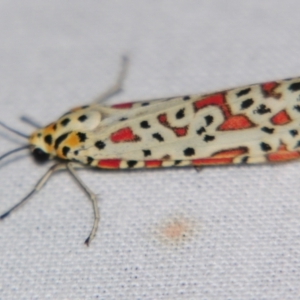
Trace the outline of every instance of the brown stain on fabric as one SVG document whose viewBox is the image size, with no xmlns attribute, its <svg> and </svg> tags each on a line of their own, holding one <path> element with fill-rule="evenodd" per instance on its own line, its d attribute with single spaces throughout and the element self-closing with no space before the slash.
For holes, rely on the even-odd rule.
<svg viewBox="0 0 300 300">
<path fill-rule="evenodd" d="M 161 222 L 154 230 L 155 235 L 158 240 L 164 245 L 177 246 L 181 245 L 188 241 L 192 240 L 199 228 L 198 227 L 195 221 L 190 218 L 185 217 L 181 216 L 172 216 L 174 217 L 169 217 Z"/>
</svg>

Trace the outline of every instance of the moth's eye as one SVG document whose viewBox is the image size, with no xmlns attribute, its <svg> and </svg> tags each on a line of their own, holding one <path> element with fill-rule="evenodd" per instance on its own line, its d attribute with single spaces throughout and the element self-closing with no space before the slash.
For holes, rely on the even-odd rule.
<svg viewBox="0 0 300 300">
<path fill-rule="evenodd" d="M 46 161 L 48 160 L 50 155 L 39 148 L 35 148 L 32 153 L 33 153 L 33 155 L 36 161 L 41 163 Z"/>
</svg>

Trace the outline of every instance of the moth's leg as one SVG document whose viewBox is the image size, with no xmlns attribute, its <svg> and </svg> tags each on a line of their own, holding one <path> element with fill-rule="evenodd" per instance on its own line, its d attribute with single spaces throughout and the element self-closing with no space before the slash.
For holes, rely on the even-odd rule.
<svg viewBox="0 0 300 300">
<path fill-rule="evenodd" d="M 122 58 L 121 69 L 118 75 L 117 79 L 114 84 L 108 90 L 101 94 L 92 101 L 92 103 L 98 103 L 106 101 L 109 98 L 118 93 L 122 91 L 122 88 L 124 80 L 125 79 L 129 64 L 129 60 L 127 56 L 123 56 Z"/>
<path fill-rule="evenodd" d="M 33 120 L 29 117 L 23 115 L 23 116 L 20 117 L 20 119 L 21 121 L 30 125 L 35 128 L 41 128 L 42 126 Z"/>
<path fill-rule="evenodd" d="M 198 174 L 200 171 L 202 171 L 202 167 L 198 166 L 194 166 L 194 168 Z"/>
<path fill-rule="evenodd" d="M 86 238 L 85 243 L 88 247 L 90 242 L 91 242 L 95 235 L 97 230 L 99 221 L 100 219 L 99 210 L 97 202 L 96 196 L 85 184 L 78 176 L 74 168 L 78 168 L 77 167 L 81 168 L 83 166 L 72 163 L 68 163 L 67 166 L 68 169 L 73 176 L 77 182 L 88 196 L 91 202 L 92 202 L 94 215 L 94 221 L 92 229 L 87 239 Z"/>
<path fill-rule="evenodd" d="M 6 217 L 12 212 L 27 201 L 32 196 L 42 188 L 48 180 L 53 173 L 58 170 L 65 169 L 66 169 L 66 163 L 58 163 L 50 167 L 50 168 L 42 178 L 38 181 L 36 185 L 28 195 L 26 196 L 19 202 L 7 211 L 1 215 L 0 216 L 0 220 L 5 218 Z"/>
</svg>

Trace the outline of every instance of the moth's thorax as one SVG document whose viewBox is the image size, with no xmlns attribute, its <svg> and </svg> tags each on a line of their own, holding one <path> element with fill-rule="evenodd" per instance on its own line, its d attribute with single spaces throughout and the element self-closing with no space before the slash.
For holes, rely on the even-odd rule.
<svg viewBox="0 0 300 300">
<path fill-rule="evenodd" d="M 78 107 L 65 114 L 55 122 L 51 123 L 45 127 L 37 130 L 30 135 L 29 142 L 32 151 L 39 149 L 48 154 L 50 158 L 57 157 L 63 159 L 67 159 L 67 154 L 71 151 L 81 150 L 80 149 L 85 141 L 86 142 L 88 133 L 96 128 L 101 123 L 101 113 L 92 106 L 86 106 L 82 107 Z"/>
</svg>

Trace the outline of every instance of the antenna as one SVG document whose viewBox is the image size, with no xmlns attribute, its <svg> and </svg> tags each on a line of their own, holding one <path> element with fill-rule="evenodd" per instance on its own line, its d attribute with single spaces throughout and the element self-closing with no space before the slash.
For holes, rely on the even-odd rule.
<svg viewBox="0 0 300 300">
<path fill-rule="evenodd" d="M 4 159 L 5 157 L 9 156 L 9 155 L 22 150 L 29 148 L 29 145 L 24 145 L 24 146 L 11 150 L 5 153 L 1 156 L 0 155 L 0 160 Z"/>
<path fill-rule="evenodd" d="M 25 116 L 21 116 L 20 118 L 21 120 L 22 121 L 32 126 L 33 127 L 37 128 L 41 128 L 41 125 L 40 125 L 29 117 Z"/>
<path fill-rule="evenodd" d="M 16 130 L 8 126 L 1 122 L 0 121 L 0 125 L 4 127 L 6 129 L 18 135 L 28 139 L 29 137 L 29 135 L 27 135 L 18 131 L 19 130 Z"/>
</svg>

